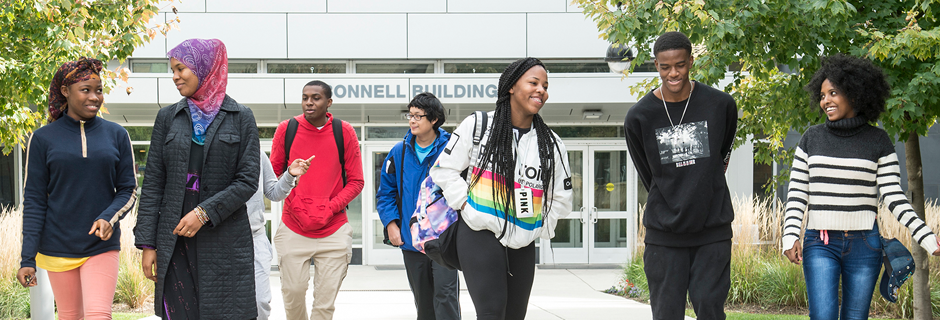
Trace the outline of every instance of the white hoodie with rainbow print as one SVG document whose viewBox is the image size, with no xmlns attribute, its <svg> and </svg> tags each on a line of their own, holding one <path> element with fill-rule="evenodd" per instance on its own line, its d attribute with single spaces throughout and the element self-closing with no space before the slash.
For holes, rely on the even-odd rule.
<svg viewBox="0 0 940 320">
<path fill-rule="evenodd" d="M 463 120 L 453 133 L 445 149 L 440 155 L 429 174 L 435 182 L 442 188 L 444 197 L 452 208 L 459 209 L 466 203 L 460 217 L 472 230 L 491 230 L 504 246 L 514 249 L 525 247 L 538 238 L 552 239 L 558 219 L 566 217 L 572 210 L 572 192 L 570 172 L 566 148 L 559 137 L 555 136 L 558 145 L 555 150 L 553 186 L 546 189 L 539 178 L 541 171 L 536 132 L 533 128 L 519 138 L 516 154 L 515 189 L 524 186 L 531 188 L 532 194 L 533 214 L 531 218 L 519 218 L 512 208 L 504 208 L 504 204 L 494 202 L 492 193 L 493 173 L 490 168 L 482 169 L 475 166 L 478 161 L 480 150 L 487 142 L 493 121 L 488 121 L 480 144 L 475 146 L 472 140 L 476 123 L 476 117 L 472 115 Z M 472 179 L 474 173 L 483 170 L 482 176 L 473 189 L 468 191 L 468 180 Z M 470 167 L 467 181 L 461 177 L 461 172 Z M 489 111 L 488 118 L 492 120 L 495 112 Z M 546 203 L 551 204 L 547 211 L 543 209 Z"/>
</svg>

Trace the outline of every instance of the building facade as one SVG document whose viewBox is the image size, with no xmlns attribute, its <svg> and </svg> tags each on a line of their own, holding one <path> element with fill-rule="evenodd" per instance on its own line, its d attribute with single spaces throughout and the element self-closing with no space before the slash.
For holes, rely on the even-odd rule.
<svg viewBox="0 0 940 320">
<path fill-rule="evenodd" d="M 438 96 L 448 111 L 444 128 L 450 130 L 473 111 L 494 109 L 498 76 L 510 61 L 527 56 L 541 58 L 549 71 L 549 99 L 540 113 L 568 147 L 575 192 L 572 214 L 558 224 L 555 239 L 538 242 L 540 264 L 621 264 L 630 258 L 636 245 L 637 212 L 645 200 L 645 191 L 627 154 L 622 124 L 628 109 L 642 96 L 629 93 L 631 85 L 658 75 L 648 64 L 629 76 L 611 73 L 603 59 L 609 43 L 599 38 L 596 25 L 567 0 L 193 0 L 173 4 L 178 14 L 168 5 L 153 24 L 179 16 L 179 28 L 137 50 L 125 64 L 133 72 L 126 86 L 132 87 L 132 93 L 119 86 L 104 98 L 110 113 L 102 116 L 126 127 L 132 136 L 141 181 L 146 173 L 146 159 L 153 122 L 158 110 L 182 99 L 173 84 L 164 53 L 187 38 L 217 38 L 226 43 L 230 66 L 228 94 L 254 111 L 262 140 L 262 151 L 269 152 L 276 124 L 301 112 L 301 89 L 310 80 L 322 80 L 334 87 L 331 114 L 354 125 L 360 140 L 366 185 L 361 195 L 350 205 L 348 215 L 354 230 L 354 263 L 373 265 L 402 264 L 399 249 L 382 244 L 382 226 L 376 210 L 375 200 L 381 164 L 391 146 L 400 141 L 408 127 L 403 115 L 412 96 L 428 90 Z M 751 145 L 746 144 L 734 151 L 727 178 L 735 196 L 750 196 L 759 188 L 761 176 L 773 170 L 753 164 Z M 16 164 L 22 161 L 19 154 L 0 161 L 0 197 L 15 204 L 19 192 L 4 183 L 22 186 Z M 280 203 L 269 204 L 270 230 L 276 230 L 280 220 Z"/>
</svg>

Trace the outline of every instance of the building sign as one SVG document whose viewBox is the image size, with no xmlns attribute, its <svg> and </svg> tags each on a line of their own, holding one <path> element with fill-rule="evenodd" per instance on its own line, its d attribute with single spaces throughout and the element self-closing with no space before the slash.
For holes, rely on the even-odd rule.
<svg viewBox="0 0 940 320">
<path fill-rule="evenodd" d="M 350 103 L 408 103 L 415 95 L 425 92 L 430 92 L 439 98 L 443 103 L 494 103 L 497 96 L 497 85 L 498 79 L 380 79 L 370 80 L 348 79 L 326 81 L 333 87 L 333 98 L 335 102 Z"/>
</svg>

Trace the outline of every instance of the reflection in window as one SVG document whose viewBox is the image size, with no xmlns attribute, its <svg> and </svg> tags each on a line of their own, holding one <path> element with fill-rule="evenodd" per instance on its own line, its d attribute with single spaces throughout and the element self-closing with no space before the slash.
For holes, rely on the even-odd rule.
<svg viewBox="0 0 940 320">
<path fill-rule="evenodd" d="M 597 224 L 595 224 L 595 247 L 600 248 L 623 248 L 627 247 L 627 219 L 598 219 Z"/>
<path fill-rule="evenodd" d="M 258 63 L 235 63 L 229 62 L 228 67 L 228 73 L 258 73 Z"/>
<path fill-rule="evenodd" d="M 578 210 L 583 206 L 583 151 L 568 151 L 568 157 L 571 174 L 572 189 L 573 195 L 572 209 L 573 213 Z"/>
<path fill-rule="evenodd" d="M 169 67 L 167 61 L 160 61 L 158 62 L 131 62 L 131 72 L 136 73 L 169 73 Z"/>
<path fill-rule="evenodd" d="M 142 186 L 143 179 L 146 171 L 146 164 L 148 157 L 150 145 L 133 145 L 134 158 L 135 162 L 135 168 L 137 171 L 137 180 L 138 186 Z"/>
<path fill-rule="evenodd" d="M 444 63 L 444 73 L 491 73 L 498 74 L 503 72 L 509 63 Z"/>
<path fill-rule="evenodd" d="M 339 73 L 346 73 L 346 63 L 338 64 L 314 63 L 267 63 L 267 73 L 324 73 L 328 74 Z"/>
<path fill-rule="evenodd" d="M 417 74 L 430 73 L 434 73 L 434 65 L 429 63 L 415 64 L 389 63 L 376 64 L 360 63 L 356 65 L 356 73 L 378 73 L 382 74 L 395 73 Z"/>
<path fill-rule="evenodd" d="M 373 237 L 373 249 L 397 249 L 397 248 L 383 243 L 384 239 L 384 227 L 381 220 L 374 220 Z"/>
<path fill-rule="evenodd" d="M 389 152 L 373 152 L 373 170 L 374 174 L 373 177 L 374 183 L 373 194 L 377 196 L 381 180 L 381 175 L 384 164 L 385 159 Z M 379 201 L 374 201 L 375 207 L 372 209 L 377 211 L 377 202 Z"/>
<path fill-rule="evenodd" d="M 366 140 L 402 140 L 403 138 L 410 129 L 409 127 L 366 127 Z"/>
<path fill-rule="evenodd" d="M 150 140 L 153 129 L 153 127 L 147 126 L 128 126 L 130 127 L 125 127 L 132 141 L 145 141 L 149 142 Z"/>
<path fill-rule="evenodd" d="M 259 134 L 259 138 L 262 139 L 273 139 L 276 129 L 276 127 L 258 127 Z"/>
<path fill-rule="evenodd" d="M 594 206 L 600 211 L 626 211 L 627 203 L 627 174 L 626 170 L 627 164 L 626 151 L 599 151 L 595 153 L 594 193 L 595 197 L 594 202 Z"/>
<path fill-rule="evenodd" d="M 352 229 L 352 241 L 353 245 L 363 245 L 363 236 L 362 232 L 363 228 L 362 215 L 362 196 L 360 194 L 350 202 L 347 208 L 347 214 L 348 222 Z"/>
<path fill-rule="evenodd" d="M 580 219 L 560 219 L 557 224 L 555 230 L 555 237 L 551 239 L 551 246 L 555 248 L 583 248 L 582 225 Z"/>
<path fill-rule="evenodd" d="M 607 63 L 602 61 L 598 62 L 547 62 L 543 61 L 548 73 L 610 73 L 610 68 Z"/>
<path fill-rule="evenodd" d="M 571 140 L 578 139 L 614 138 L 624 138 L 625 136 L 623 126 L 552 126 L 551 129 L 560 137 Z"/>
<path fill-rule="evenodd" d="M 658 72 L 656 69 L 655 64 L 651 61 L 647 61 L 636 67 L 633 72 Z"/>
</svg>

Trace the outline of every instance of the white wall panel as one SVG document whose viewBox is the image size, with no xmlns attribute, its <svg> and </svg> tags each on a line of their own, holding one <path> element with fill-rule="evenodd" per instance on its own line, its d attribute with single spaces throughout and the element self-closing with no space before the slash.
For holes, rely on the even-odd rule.
<svg viewBox="0 0 940 320">
<path fill-rule="evenodd" d="M 166 46 L 166 42 L 167 38 L 161 34 L 158 33 L 156 37 L 152 39 L 150 43 L 144 44 L 143 46 L 135 48 L 133 53 L 132 58 L 156 58 L 165 59 L 167 50 Z"/>
<path fill-rule="evenodd" d="M 183 98 L 179 93 L 174 84 L 172 78 L 166 77 L 157 78 L 158 96 L 158 102 L 162 108 L 163 107 L 175 103 L 179 101 Z"/>
<path fill-rule="evenodd" d="M 746 197 L 752 195 L 754 185 L 753 144 L 748 141 L 732 151 L 731 157 L 726 175 L 726 180 L 732 197 Z"/>
<path fill-rule="evenodd" d="M 292 59 L 400 59 L 407 58 L 407 15 L 401 14 L 288 14 L 288 37 L 289 45 L 287 56 Z"/>
<path fill-rule="evenodd" d="M 328 2 L 327 11 L 331 13 L 441 13 L 446 12 L 446 0 L 332 0 Z M 223 0 L 209 0 L 212 1 L 225 1 Z"/>
<path fill-rule="evenodd" d="M 242 58 L 247 59 L 275 59 L 287 57 L 286 15 L 282 14 L 210 13 L 181 13 L 180 18 L 184 21 L 180 25 L 180 30 L 168 33 L 167 50 L 173 48 L 184 40 L 192 38 L 217 38 L 224 42 L 230 59 Z"/>
<path fill-rule="evenodd" d="M 629 87 L 634 85 L 645 77 L 628 77 L 623 80 L 619 77 L 615 75 L 600 77 L 595 76 L 589 77 L 570 77 L 554 76 L 549 73 L 549 98 L 548 103 L 635 103 L 639 97 L 635 97 L 630 94 Z"/>
<path fill-rule="evenodd" d="M 117 81 L 117 86 L 111 89 L 110 93 L 104 96 L 105 106 L 112 103 L 117 104 L 131 103 L 148 104 L 155 104 L 157 97 L 157 78 L 135 78 L 129 78 L 127 83 Z M 129 96 L 126 92 L 127 87 L 132 87 L 133 91 Z"/>
<path fill-rule="evenodd" d="M 447 0 L 448 12 L 453 13 L 478 12 L 566 12 L 569 0 Z"/>
<path fill-rule="evenodd" d="M 527 51 L 530 56 L 541 58 L 604 58 L 609 45 L 606 41 L 598 38 L 599 32 L 594 22 L 577 13 L 533 13 L 527 15 Z"/>
<path fill-rule="evenodd" d="M 456 59 L 463 58 L 517 58 L 526 56 L 525 14 L 408 14 L 408 57 L 413 59 L 428 58 Z"/>
<path fill-rule="evenodd" d="M 272 13 L 303 13 L 307 12 L 312 13 L 322 13 L 326 12 L 326 0 L 272 0 L 258 1 L 240 0 L 236 1 L 230 0 L 205 0 L 206 12 L 242 12 L 261 13 L 265 12 Z"/>
<path fill-rule="evenodd" d="M 232 78 L 230 74 L 227 86 L 226 92 L 234 99 L 240 103 L 245 104 L 283 104 L 284 100 L 284 79 L 260 79 Z"/>
<path fill-rule="evenodd" d="M 172 8 L 175 7 L 178 12 L 205 12 L 206 5 L 205 4 L 205 0 L 174 0 L 171 2 L 163 1 L 159 4 L 161 12 L 172 12 Z M 240 1 L 245 1 L 243 0 L 237 0 Z"/>
</svg>

